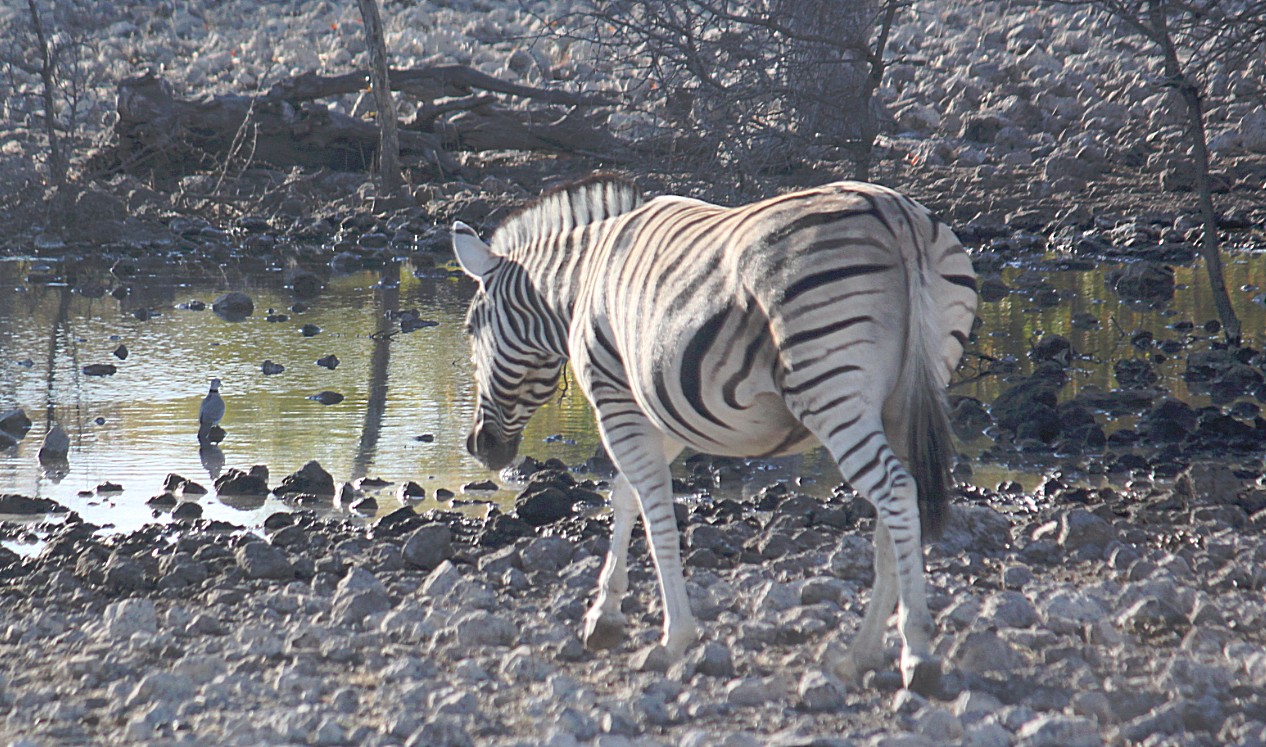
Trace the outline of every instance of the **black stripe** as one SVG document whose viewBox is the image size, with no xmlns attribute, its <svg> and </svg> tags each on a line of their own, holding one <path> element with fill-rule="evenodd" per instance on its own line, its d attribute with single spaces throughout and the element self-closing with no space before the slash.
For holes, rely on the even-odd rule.
<svg viewBox="0 0 1266 747">
<path fill-rule="evenodd" d="M 730 426 L 714 415 L 707 406 L 702 393 L 704 357 L 716 340 L 725 322 L 730 310 L 728 306 L 706 320 L 695 332 L 683 350 L 681 359 L 680 380 L 682 391 L 687 401 L 695 411 L 706 419 L 727 430 L 733 430 Z"/>
<path fill-rule="evenodd" d="M 665 378 L 665 373 L 663 367 L 656 367 L 651 374 L 658 404 L 662 407 L 668 418 L 674 421 L 685 430 L 701 438 L 715 442 L 707 437 L 703 432 L 693 426 L 687 419 L 682 417 L 672 400 Z"/>
<path fill-rule="evenodd" d="M 839 366 L 835 367 L 799 384 L 791 386 L 784 386 L 784 391 L 786 394 L 797 395 L 832 378 L 848 373 L 861 370 L 861 367 L 849 364 Z"/>
<path fill-rule="evenodd" d="M 723 398 L 727 405 L 737 410 L 744 409 L 737 401 L 736 394 L 737 387 L 750 375 L 757 355 L 762 347 L 769 341 L 770 335 L 767 326 L 762 326 L 755 337 L 748 344 L 745 349 L 740 369 L 725 382 L 722 387 Z"/>
<path fill-rule="evenodd" d="M 873 217 L 891 230 L 887 221 L 869 198 L 866 196 L 871 203 L 871 207 L 863 208 L 852 207 L 842 210 L 810 214 L 792 221 L 765 236 L 764 245 L 769 246 L 777 245 L 792 235 L 803 230 L 851 218 L 869 216 Z"/>
<path fill-rule="evenodd" d="M 941 277 L 948 282 L 967 288 L 973 291 L 977 291 L 977 283 L 975 277 L 964 275 L 942 275 Z"/>
<path fill-rule="evenodd" d="M 801 278 L 789 286 L 783 294 L 783 302 L 789 304 L 801 295 L 830 284 L 853 278 L 885 271 L 893 268 L 893 265 L 881 264 L 854 264 L 814 273 Z"/>
<path fill-rule="evenodd" d="M 860 316 L 852 317 L 810 330 L 795 333 L 783 339 L 783 348 L 787 349 L 803 343 L 811 342 L 858 324 L 875 321 L 869 314 Z"/>
</svg>

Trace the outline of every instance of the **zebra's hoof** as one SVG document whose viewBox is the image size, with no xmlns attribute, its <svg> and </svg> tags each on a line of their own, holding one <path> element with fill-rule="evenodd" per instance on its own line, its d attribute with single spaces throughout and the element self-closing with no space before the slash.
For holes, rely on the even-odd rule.
<svg viewBox="0 0 1266 747">
<path fill-rule="evenodd" d="M 586 616 L 582 640 L 587 649 L 593 651 L 610 649 L 619 645 L 625 639 L 625 620 L 622 615 L 606 614 L 591 614 Z"/>
<path fill-rule="evenodd" d="M 939 658 L 932 656 L 922 656 L 912 655 L 903 657 L 901 669 L 903 682 L 907 689 L 924 696 L 933 696 L 940 690 L 941 676 L 941 664 Z"/>
</svg>

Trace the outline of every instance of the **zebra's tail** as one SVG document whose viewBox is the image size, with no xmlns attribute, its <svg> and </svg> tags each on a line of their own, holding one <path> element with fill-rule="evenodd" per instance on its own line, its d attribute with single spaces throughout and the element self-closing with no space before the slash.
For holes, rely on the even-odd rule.
<svg viewBox="0 0 1266 747">
<path fill-rule="evenodd" d="M 906 389 L 905 427 L 906 451 L 910 462 L 908 467 L 916 481 L 922 538 L 926 540 L 939 538 L 949 515 L 953 447 L 944 387 L 932 368 L 939 363 L 923 350 L 918 350 L 908 362 L 907 370 L 910 374 Z"/>
<path fill-rule="evenodd" d="M 949 333 L 936 323 L 941 317 L 931 284 L 935 279 L 915 274 L 910 286 L 911 304 L 906 340 L 907 348 L 899 387 L 904 399 L 902 418 L 908 467 L 916 481 L 922 537 L 926 540 L 939 538 L 949 517 L 953 450 L 946 392 L 946 377 L 941 375 L 944 365 L 939 351 Z"/>
</svg>

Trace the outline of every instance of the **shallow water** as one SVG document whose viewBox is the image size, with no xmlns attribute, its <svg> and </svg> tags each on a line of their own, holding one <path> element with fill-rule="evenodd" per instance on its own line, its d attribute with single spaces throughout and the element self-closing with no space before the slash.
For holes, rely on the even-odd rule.
<svg viewBox="0 0 1266 747">
<path fill-rule="evenodd" d="M 155 519 L 145 500 L 161 492 L 164 477 L 173 472 L 209 486 L 223 468 L 268 465 L 271 485 L 314 458 L 341 483 L 370 475 L 394 482 L 378 495 L 383 510 L 393 509 L 396 484 L 414 479 L 432 495 L 437 487 L 454 490 L 460 500 L 509 502 L 515 487 L 484 471 L 463 449 L 474 397 L 462 321 L 471 286 L 462 279 L 407 264 L 333 277 L 303 312 L 289 310 L 295 300 L 278 269 L 162 265 L 131 274 L 110 274 L 108 269 L 45 267 L 35 260 L 0 261 L 0 412 L 22 406 L 35 424 L 23 442 L 0 453 L 0 492 L 52 498 L 92 522 L 127 531 Z M 1012 286 L 1020 272 L 1039 272 L 1064 300 L 1044 309 L 1020 292 L 981 307 L 980 354 L 1019 360 L 1019 371 L 1030 370 L 1024 354 L 1041 334 L 1065 334 L 1081 354 L 1064 397 L 1086 386 L 1113 388 L 1112 361 L 1145 354 L 1129 346 L 1128 334 L 1139 328 L 1201 348 L 1213 337 L 1199 326 L 1215 317 L 1201 266 L 1176 267 L 1179 290 L 1168 311 L 1122 304 L 1104 283 L 1105 267 L 1082 273 L 1041 265 L 1004 269 L 1003 278 Z M 540 410 L 525 435 L 523 453 L 578 464 L 592 455 L 598 441 L 588 407 L 575 389 Z M 1248 344 L 1261 346 L 1266 314 L 1257 287 L 1266 285 L 1266 257 L 1242 252 L 1229 258 L 1229 281 Z M 212 376 L 222 379 L 227 437 L 218 448 L 200 449 L 196 439 L 198 407 Z M 222 503 L 213 493 L 200 500 L 206 517 L 256 525 L 281 505 L 276 500 Z M 35 458 L 43 436 L 52 421 L 60 422 L 71 435 L 70 470 L 64 475 L 48 475 Z M 241 322 L 226 322 L 208 308 L 226 290 L 242 290 L 254 298 L 255 313 Z M 828 460 L 813 453 L 802 464 L 810 492 L 827 491 L 838 481 Z M 1031 487 L 1042 475 L 976 463 L 974 481 L 988 485 L 1014 478 Z M 1179 397 L 1202 401 L 1182 380 L 1182 353 L 1159 365 L 1163 385 Z M 991 401 L 1007 383 L 989 376 L 959 383 L 953 391 Z M 406 309 L 438 324 L 402 334 L 397 316 Z M 497 493 L 462 494 L 462 485 L 492 477 L 504 485 Z M 110 362 L 119 368 L 113 376 L 87 376 L 84 365 Z M 325 406 L 307 398 L 328 389 L 346 396 L 341 403 Z M 1096 328 L 1076 328 L 1070 321 L 1080 311 L 1099 320 Z M 283 373 L 266 377 L 260 370 L 265 359 L 286 366 Z M 341 362 L 332 372 L 314 362 L 332 352 Z M 96 491 L 106 480 L 124 487 L 119 494 Z M 202 312 L 179 307 L 193 299 L 208 305 Z M 1180 320 L 1196 323 L 1191 333 L 1171 329 Z M 322 332 L 306 338 L 299 329 L 314 323 Z M 111 354 L 122 343 L 129 351 L 124 361 Z M 968 378 L 982 363 L 975 359 L 961 373 Z M 128 287 L 123 299 L 99 292 Z M 149 319 L 136 318 L 141 308 L 157 312 Z M 268 322 L 270 309 L 290 318 Z M 67 283 L 44 282 L 72 274 Z"/>
</svg>

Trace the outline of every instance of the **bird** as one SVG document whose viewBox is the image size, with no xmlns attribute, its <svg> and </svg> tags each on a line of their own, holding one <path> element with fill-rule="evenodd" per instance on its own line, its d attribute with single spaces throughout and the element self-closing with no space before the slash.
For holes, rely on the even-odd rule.
<svg viewBox="0 0 1266 747">
<path fill-rule="evenodd" d="M 219 431 L 217 427 L 225 412 L 225 404 L 219 393 L 220 379 L 213 377 L 210 381 L 209 391 L 203 400 L 199 412 L 199 425 L 198 438 L 199 442 L 205 444 L 213 441 L 213 429 Z"/>
</svg>

